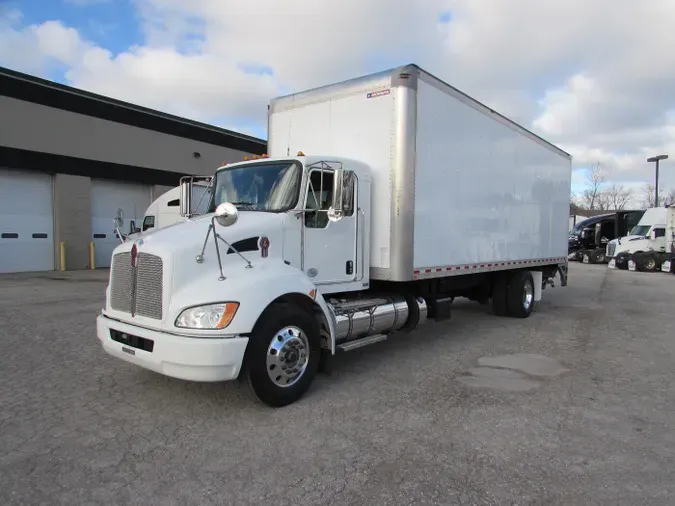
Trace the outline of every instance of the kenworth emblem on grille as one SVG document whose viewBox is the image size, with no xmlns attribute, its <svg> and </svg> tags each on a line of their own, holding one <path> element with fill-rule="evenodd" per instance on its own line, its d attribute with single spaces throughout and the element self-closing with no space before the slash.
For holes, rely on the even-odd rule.
<svg viewBox="0 0 675 506">
<path fill-rule="evenodd" d="M 268 256 L 268 252 L 270 245 L 270 240 L 265 236 L 263 236 L 260 240 L 261 255 L 264 259 Z"/>
<path fill-rule="evenodd" d="M 142 245 L 143 243 L 142 238 L 141 240 L 135 241 L 132 247 L 131 252 L 131 256 L 130 258 L 132 267 L 137 267 L 138 261 L 138 246 Z"/>
<path fill-rule="evenodd" d="M 137 267 L 137 259 L 138 251 L 137 244 L 134 243 L 131 250 L 131 258 L 130 256 L 132 268 L 133 267 Z"/>
</svg>

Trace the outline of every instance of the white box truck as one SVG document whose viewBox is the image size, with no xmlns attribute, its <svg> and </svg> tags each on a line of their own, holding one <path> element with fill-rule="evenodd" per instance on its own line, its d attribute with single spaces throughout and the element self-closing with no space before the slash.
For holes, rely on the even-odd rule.
<svg viewBox="0 0 675 506">
<path fill-rule="evenodd" d="M 496 316 L 528 318 L 546 286 L 558 275 L 564 287 L 567 279 L 567 241 L 571 171 L 570 155 L 412 64 L 404 67 L 272 100 L 268 108 L 270 156 L 220 167 L 213 178 L 209 213 L 148 234 L 136 241 L 119 245 L 113 255 L 105 306 L 97 317 L 97 335 L 107 354 L 168 376 L 195 381 L 243 380 L 263 403 L 280 407 L 301 398 L 322 366 L 328 368 L 333 355 L 385 340 L 393 332 L 411 330 L 428 321 L 449 319 L 452 300 L 460 296 L 491 305 Z M 189 215 L 191 190 L 189 178 L 182 181 L 181 212 Z"/>
</svg>

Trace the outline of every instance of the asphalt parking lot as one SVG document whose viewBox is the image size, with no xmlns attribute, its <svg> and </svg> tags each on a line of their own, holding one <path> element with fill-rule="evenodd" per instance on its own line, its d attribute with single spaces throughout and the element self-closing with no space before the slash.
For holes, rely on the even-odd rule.
<svg viewBox="0 0 675 506">
<path fill-rule="evenodd" d="M 422 504 L 596 504 L 627 505 L 674 504 L 675 493 L 675 276 L 607 270 L 606 266 L 571 264 L 570 286 L 546 290 L 537 312 L 528 320 L 496 319 L 484 307 L 467 301 L 458 303 L 452 320 L 341 356 L 331 376 L 319 376 L 309 394 L 296 404 L 277 411 L 251 402 L 235 384 L 194 384 L 166 378 L 106 356 L 95 337 L 95 315 L 103 303 L 105 284 L 101 275 L 59 279 L 18 276 L 0 278 L 0 505 L 64 504 L 213 505 Z M 531 375 L 483 367 L 498 360 L 543 365 Z M 501 357 L 519 353 L 542 355 L 538 357 Z"/>
</svg>

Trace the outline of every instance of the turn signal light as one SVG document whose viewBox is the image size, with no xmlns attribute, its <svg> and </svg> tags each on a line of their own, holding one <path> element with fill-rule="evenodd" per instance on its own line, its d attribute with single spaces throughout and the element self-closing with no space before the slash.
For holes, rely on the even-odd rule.
<svg viewBox="0 0 675 506">
<path fill-rule="evenodd" d="M 304 152 L 300 151 L 298 151 L 297 156 L 305 156 Z"/>
</svg>

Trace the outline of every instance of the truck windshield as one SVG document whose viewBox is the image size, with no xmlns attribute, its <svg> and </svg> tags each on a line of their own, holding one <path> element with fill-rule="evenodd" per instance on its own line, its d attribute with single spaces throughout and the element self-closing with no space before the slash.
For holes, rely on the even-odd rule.
<svg viewBox="0 0 675 506">
<path fill-rule="evenodd" d="M 302 170 L 301 165 L 295 161 L 284 161 L 282 162 L 263 162 L 236 167 L 222 169 L 216 172 L 214 180 L 214 192 L 209 211 L 213 213 L 218 205 L 225 202 L 229 202 L 235 205 L 239 210 L 253 211 L 282 212 L 294 208 L 299 198 Z"/>
<path fill-rule="evenodd" d="M 637 225 L 630 231 L 630 235 L 645 236 L 647 236 L 651 227 L 650 225 Z"/>
<path fill-rule="evenodd" d="M 583 228 L 588 225 L 586 223 L 590 221 L 588 220 L 582 220 L 575 225 L 570 233 L 570 236 L 574 236 L 579 237 Z"/>
</svg>

